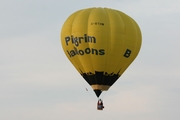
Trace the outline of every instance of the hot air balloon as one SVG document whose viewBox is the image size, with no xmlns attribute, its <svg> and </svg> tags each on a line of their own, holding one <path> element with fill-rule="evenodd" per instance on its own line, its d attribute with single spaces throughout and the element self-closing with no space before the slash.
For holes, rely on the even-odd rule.
<svg viewBox="0 0 180 120">
<path fill-rule="evenodd" d="M 63 49 L 67 57 L 77 70 L 80 74 L 87 82 L 91 86 L 95 93 L 98 98 L 103 91 L 107 91 L 118 79 L 124 72 L 137 56 L 141 46 L 141 33 L 140 29 L 135 21 L 130 17 L 124 13 L 120 11 L 108 8 L 100 8 L 102 7 L 97 8 L 89 8 L 80 10 L 70 15 L 67 19 L 63 25 L 61 32 L 61 41 Z"/>
</svg>

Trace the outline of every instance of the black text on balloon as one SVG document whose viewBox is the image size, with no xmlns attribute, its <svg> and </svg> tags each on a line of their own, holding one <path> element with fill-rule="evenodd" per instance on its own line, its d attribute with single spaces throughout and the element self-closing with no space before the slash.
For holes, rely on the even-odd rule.
<svg viewBox="0 0 180 120">
<path fill-rule="evenodd" d="M 130 57 L 131 53 L 131 50 L 127 49 L 125 53 L 124 52 L 124 57 L 126 57 L 126 58 Z"/>
<path fill-rule="evenodd" d="M 98 55 L 104 55 L 105 54 L 105 50 L 103 49 L 87 48 L 83 50 L 78 50 L 75 46 L 74 49 L 69 51 L 67 49 L 67 52 L 70 57 L 74 57 L 76 55 L 83 55 L 87 54 Z"/>
<path fill-rule="evenodd" d="M 67 46 L 68 46 L 70 41 L 72 42 L 70 43 L 77 45 L 75 46 L 79 46 L 79 44 L 81 44 L 84 40 L 84 43 L 88 43 L 88 42 L 92 43 L 96 43 L 96 38 L 93 36 L 89 36 L 86 34 L 83 35 L 85 36 L 77 37 L 78 36 L 74 37 L 73 35 L 65 37 L 65 41 Z"/>
</svg>

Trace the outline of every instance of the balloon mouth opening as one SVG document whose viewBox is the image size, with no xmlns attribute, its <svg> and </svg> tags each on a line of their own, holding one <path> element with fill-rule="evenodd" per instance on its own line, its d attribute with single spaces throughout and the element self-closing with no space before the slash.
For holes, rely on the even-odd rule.
<svg viewBox="0 0 180 120">
<path fill-rule="evenodd" d="M 98 98 L 101 94 L 103 92 L 101 91 L 103 90 L 94 90 L 95 93 Z"/>
</svg>

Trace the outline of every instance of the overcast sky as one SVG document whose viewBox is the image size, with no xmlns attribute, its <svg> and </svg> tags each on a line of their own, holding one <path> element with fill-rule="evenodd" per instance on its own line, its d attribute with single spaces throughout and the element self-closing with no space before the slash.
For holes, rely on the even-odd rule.
<svg viewBox="0 0 180 120">
<path fill-rule="evenodd" d="M 91 119 L 115 120 L 179 120 L 180 103 L 180 47 L 180 0 L 98 0 L 42 0 L 1 0 L 0 5 L 0 119 L 3 120 L 93 120 Z M 97 98 L 91 88 L 79 74 L 68 60 L 63 52 L 60 42 L 60 32 L 63 24 L 69 15 L 78 10 L 91 7 L 106 7 L 119 10 L 129 15 L 137 22 L 141 29 L 142 33 L 142 46 L 139 55 L 127 70 L 109 90 L 109 91 L 102 95 L 105 107 L 104 111 L 96 111 Z"/>
</svg>

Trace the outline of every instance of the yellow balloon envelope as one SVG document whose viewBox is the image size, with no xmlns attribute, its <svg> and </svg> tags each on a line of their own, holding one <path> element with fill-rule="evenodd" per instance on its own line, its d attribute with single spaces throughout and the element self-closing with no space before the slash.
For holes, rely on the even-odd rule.
<svg viewBox="0 0 180 120">
<path fill-rule="evenodd" d="M 93 89 L 98 97 L 100 96 L 101 92 L 109 89 L 123 73 L 136 57 L 140 49 L 141 45 L 141 33 L 140 29 L 135 21 L 130 17 L 124 13 L 120 11 L 112 9 L 106 8 L 89 8 L 87 9 L 79 10 L 68 17 L 64 24 L 62 28 L 61 35 L 61 41 L 63 49 L 66 55 L 71 62 L 77 70 L 87 82 Z"/>
</svg>

